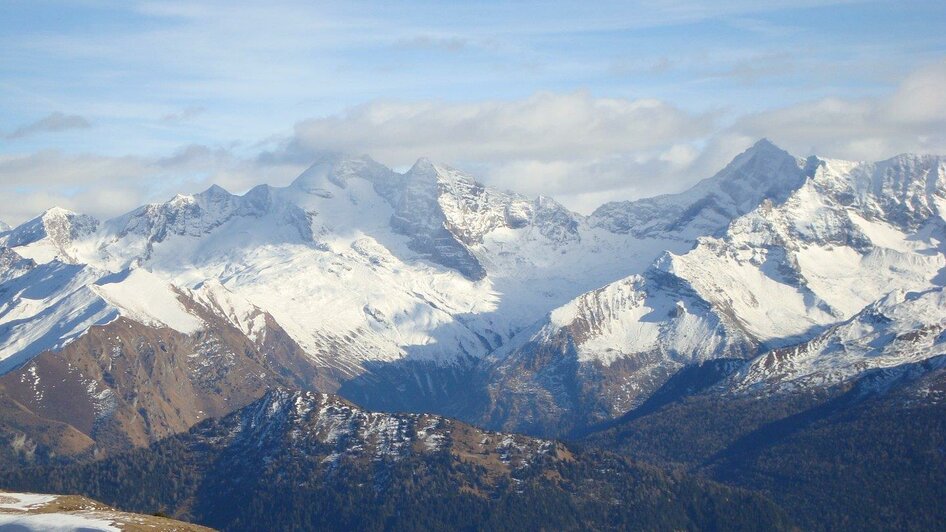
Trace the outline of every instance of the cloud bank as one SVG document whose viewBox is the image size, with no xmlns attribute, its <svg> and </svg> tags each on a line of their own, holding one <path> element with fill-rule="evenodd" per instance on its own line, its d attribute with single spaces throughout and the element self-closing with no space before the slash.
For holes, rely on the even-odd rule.
<svg viewBox="0 0 946 532">
<path fill-rule="evenodd" d="M 817 155 L 858 160 L 878 160 L 903 152 L 946 153 L 946 100 L 940 94 L 946 83 L 946 61 L 924 66 L 905 77 L 891 93 L 873 98 L 824 98 L 742 116 L 731 111 L 695 112 L 655 99 L 598 98 L 587 92 L 539 93 L 522 99 L 467 102 L 423 101 L 376 101 L 353 107 L 341 113 L 299 121 L 286 137 L 266 142 L 256 151 L 238 153 L 229 147 L 186 146 L 173 153 L 158 157 L 74 155 L 53 151 L 0 156 L 0 195 L 11 200 L 0 206 L 0 218 L 15 224 L 55 204 L 104 216 L 119 214 L 144 202 L 164 199 L 178 192 L 194 192 L 216 183 L 238 193 L 258 183 L 286 184 L 322 151 L 365 153 L 394 168 L 404 168 L 423 155 L 474 174 L 488 184 L 533 195 L 553 196 L 572 208 L 587 213 L 603 202 L 678 191 L 713 173 L 760 137 L 766 137 L 798 156 Z M 49 131 L 51 120 L 36 131 Z"/>
</svg>

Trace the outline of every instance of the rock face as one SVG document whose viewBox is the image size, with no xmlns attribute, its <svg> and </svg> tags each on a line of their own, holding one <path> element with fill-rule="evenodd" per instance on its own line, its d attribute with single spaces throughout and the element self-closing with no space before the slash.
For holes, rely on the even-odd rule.
<svg viewBox="0 0 946 532">
<path fill-rule="evenodd" d="M 241 197 L 214 186 L 205 192 L 145 206 L 104 223 L 57 209 L 0 235 L 0 373 L 20 371 L 36 357 L 58 352 L 120 318 L 183 338 L 238 333 L 249 348 L 232 347 L 283 378 L 328 392 L 338 392 L 375 410 L 439 411 L 496 427 L 554 434 L 607 420 L 641 404 L 673 374 L 688 366 L 722 358 L 752 359 L 809 342 L 895 291 L 921 292 L 943 286 L 946 173 L 942 157 L 904 155 L 873 164 L 795 157 L 762 140 L 714 176 L 679 194 L 604 205 L 588 217 L 573 213 L 547 197 L 532 198 L 492 189 L 457 170 L 421 159 L 406 173 L 395 172 L 366 157 L 326 155 L 287 187 L 257 186 Z M 865 352 L 845 362 L 844 374 L 877 367 L 880 359 Z M 817 356 L 818 364 L 830 364 L 831 357 Z"/>
<path fill-rule="evenodd" d="M 398 232 L 409 237 L 411 249 L 435 262 L 456 270 L 473 281 L 479 281 L 486 276 L 485 270 L 466 245 L 474 243 L 480 231 L 492 229 L 491 225 L 498 221 L 490 211 L 478 213 L 478 201 L 483 191 L 482 187 L 477 188 L 474 182 L 455 178 L 452 174 L 442 177 L 443 171 L 424 159 L 414 165 L 398 185 L 386 187 L 382 184 L 377 187 L 391 204 L 394 210 L 391 220 L 392 227 Z M 444 205 L 440 199 L 448 194 L 446 188 L 451 186 L 456 194 L 449 198 L 455 201 Z M 485 228 L 471 224 L 464 224 L 465 218 L 488 224 Z"/>
</svg>

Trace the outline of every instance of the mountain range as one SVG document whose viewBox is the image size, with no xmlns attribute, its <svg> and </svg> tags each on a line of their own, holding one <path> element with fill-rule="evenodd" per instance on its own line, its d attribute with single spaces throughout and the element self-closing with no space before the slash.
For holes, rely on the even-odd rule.
<svg viewBox="0 0 946 532">
<path fill-rule="evenodd" d="M 210 438 L 217 421 L 271 396 L 272 390 L 308 390 L 300 401 L 350 401 L 370 411 L 410 413 L 410 432 L 423 416 L 447 416 L 492 431 L 571 440 L 612 451 L 643 453 L 728 483 L 737 473 L 651 444 L 628 445 L 618 434 L 660 439 L 640 427 L 662 411 L 691 420 L 705 414 L 752 428 L 856 396 L 917 402 L 933 409 L 941 397 L 935 376 L 944 367 L 946 332 L 946 157 L 904 154 L 881 162 L 852 162 L 818 157 L 798 158 L 762 139 L 719 172 L 681 193 L 603 205 L 585 217 L 550 199 L 496 190 L 453 168 L 422 159 L 400 174 L 364 156 L 325 155 L 287 187 L 258 186 L 239 196 L 216 186 L 103 221 L 56 207 L 17 227 L 0 229 L 0 452 L 7 470 L 127 456 L 174 438 Z M 718 405 L 740 405 L 767 414 L 745 423 L 738 411 Z M 761 489 L 781 504 L 771 487 L 744 481 L 739 488 Z M 737 443 L 731 435 L 717 438 L 715 453 Z M 203 515 L 162 499 L 180 515 Z M 92 494 L 114 505 L 116 498 Z"/>
</svg>

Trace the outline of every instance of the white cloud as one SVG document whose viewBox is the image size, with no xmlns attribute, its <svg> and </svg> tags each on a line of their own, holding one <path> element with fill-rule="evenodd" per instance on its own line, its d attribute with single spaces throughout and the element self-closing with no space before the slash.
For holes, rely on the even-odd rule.
<svg viewBox="0 0 946 532">
<path fill-rule="evenodd" d="M 455 103 L 443 102 L 375 102 L 355 107 L 341 114 L 302 121 L 296 125 L 294 134 L 281 149 L 265 155 L 266 160 L 300 162 L 310 160 L 321 150 L 366 153 L 388 165 L 403 168 L 422 155 L 475 173 L 492 184 L 530 194 L 561 196 L 627 188 L 649 191 L 664 188 L 640 182 L 639 176 L 657 177 L 685 169 L 696 156 L 696 149 L 689 144 L 709 135 L 716 127 L 714 114 L 688 112 L 661 101 L 650 99 L 595 98 L 584 91 L 564 94 L 540 93 L 521 100 Z"/>
<path fill-rule="evenodd" d="M 946 87 L 946 60 L 926 66 L 914 72 L 903 80 L 895 94 L 885 103 L 883 111 L 888 120 L 893 120 L 903 123 L 924 124 L 930 126 L 936 126 L 946 120 L 946 97 L 944 97 L 944 87 Z"/>
<path fill-rule="evenodd" d="M 604 156 L 614 153 L 658 148 L 670 142 L 698 138 L 713 130 L 713 115 L 689 113 L 659 100 L 643 99 L 596 98 L 583 91 L 565 94 L 541 93 L 522 100 L 463 103 L 426 102 L 418 103 L 377 102 L 356 107 L 343 114 L 301 122 L 296 127 L 292 148 L 304 151 L 311 149 L 351 150 L 356 146 L 394 164 L 403 164 L 420 153 L 443 160 L 477 160 L 506 161 L 527 158 L 545 159 Z"/>
<path fill-rule="evenodd" d="M 903 152 L 946 153 L 946 101 L 941 92 L 946 83 L 946 61 L 925 66 L 905 77 L 891 94 L 874 98 L 826 98 L 733 118 L 725 126 L 717 113 L 692 113 L 656 99 L 597 98 L 585 92 L 561 94 L 542 93 L 521 100 L 455 103 L 443 102 L 372 102 L 340 114 L 301 121 L 283 149 L 267 155 L 271 160 L 306 161 L 321 149 L 366 153 L 391 166 L 405 166 L 421 155 L 443 161 L 476 174 L 492 185 L 527 193 L 551 195 L 573 208 L 587 212 L 606 200 L 632 198 L 677 191 L 721 169 L 732 157 L 764 136 L 799 156 L 818 155 L 859 160 L 879 160 Z"/>
</svg>

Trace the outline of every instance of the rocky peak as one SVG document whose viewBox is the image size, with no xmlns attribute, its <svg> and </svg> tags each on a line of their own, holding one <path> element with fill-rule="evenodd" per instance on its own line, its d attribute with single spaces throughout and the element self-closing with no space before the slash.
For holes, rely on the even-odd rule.
<svg viewBox="0 0 946 532">
<path fill-rule="evenodd" d="M 558 458 L 566 449 L 554 442 L 515 435 L 491 433 L 436 415 L 412 413 L 387 413 L 367 411 L 335 395 L 278 388 L 269 391 L 260 399 L 228 419 L 239 419 L 240 427 L 236 445 L 256 448 L 267 454 L 278 452 L 288 446 L 298 450 L 312 449 L 325 456 L 320 462 L 333 467 L 343 460 L 370 458 L 374 462 L 401 460 L 405 457 L 463 449 L 482 456 L 494 456 L 503 469 L 516 469 L 526 466 L 540 455 Z"/>
<path fill-rule="evenodd" d="M 554 243 L 559 244 L 575 241 L 580 238 L 578 230 L 579 222 L 579 216 L 569 210 L 553 199 L 545 196 L 540 196 L 534 201 L 535 209 L 533 223 L 545 237 Z"/>
<path fill-rule="evenodd" d="M 408 171 L 406 175 L 414 179 L 435 179 L 441 173 L 437 165 L 427 158 L 422 157 L 417 160 Z"/>
<path fill-rule="evenodd" d="M 4 245 L 11 247 L 25 246 L 44 239 L 48 239 L 58 251 L 61 259 L 70 260 L 71 255 L 68 251 L 74 241 L 84 236 L 90 235 L 98 229 L 99 221 L 90 216 L 78 214 L 62 208 L 55 207 L 48 210 L 38 217 L 31 220 L 4 234 Z"/>
<path fill-rule="evenodd" d="M 752 195 L 752 204 L 757 204 L 761 200 L 755 199 L 759 194 L 778 203 L 804 182 L 806 177 L 803 171 L 806 163 L 771 143 L 766 139 L 762 139 L 737 157 L 709 182 L 718 182 L 718 187 L 737 201 L 745 195 Z M 744 186 L 737 188 L 737 183 Z"/>
<path fill-rule="evenodd" d="M 213 184 L 197 196 L 204 201 L 212 201 L 234 197 L 231 193 L 222 187 L 216 184 Z"/>
</svg>

